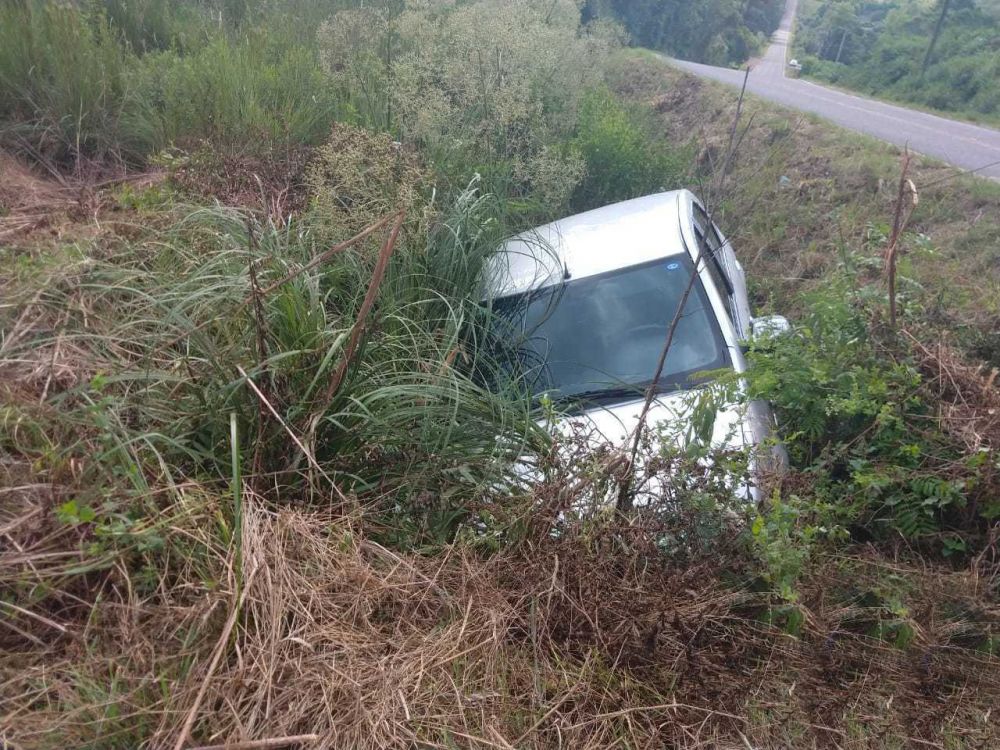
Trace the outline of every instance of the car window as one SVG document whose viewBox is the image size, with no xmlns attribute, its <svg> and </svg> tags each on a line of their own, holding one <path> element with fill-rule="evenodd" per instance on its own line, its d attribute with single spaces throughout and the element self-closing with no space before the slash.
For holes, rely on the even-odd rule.
<svg viewBox="0 0 1000 750">
<path fill-rule="evenodd" d="M 727 300 L 727 313 L 730 319 L 735 323 L 736 317 L 734 310 L 734 288 L 731 281 L 726 272 L 722 254 L 723 243 L 706 213 L 696 204 L 694 208 L 694 228 L 700 251 L 705 260 L 709 273 L 719 292 Z"/>
<path fill-rule="evenodd" d="M 695 215 L 695 226 L 701 236 L 706 242 L 713 254 L 718 254 L 722 247 L 722 242 L 714 226 L 705 212 L 701 207 L 695 204 L 694 217 Z"/>
<path fill-rule="evenodd" d="M 656 261 L 494 301 L 494 359 L 508 374 L 522 381 L 536 394 L 546 392 L 563 399 L 597 394 L 624 386 L 641 389 L 652 381 L 671 323 L 688 286 L 694 264 L 685 254 Z M 717 321 L 700 282 L 696 279 L 676 329 L 658 385 L 660 392 L 689 387 L 698 380 L 698 374 L 728 365 L 728 352 Z"/>
</svg>

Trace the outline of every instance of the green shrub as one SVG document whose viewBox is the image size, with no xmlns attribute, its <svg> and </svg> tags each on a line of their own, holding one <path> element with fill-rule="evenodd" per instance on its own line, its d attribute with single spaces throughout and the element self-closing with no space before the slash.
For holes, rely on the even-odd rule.
<svg viewBox="0 0 1000 750">
<path fill-rule="evenodd" d="M 575 136 L 570 147 L 581 155 L 586 169 L 585 177 L 573 193 L 572 206 L 577 210 L 584 210 L 658 191 L 676 188 L 684 184 L 689 158 L 688 154 L 670 146 L 662 135 L 655 132 L 651 113 L 642 107 L 623 103 L 610 91 L 602 88 L 589 92 L 582 102 Z"/>
<path fill-rule="evenodd" d="M 607 53 L 621 42 L 615 31 L 606 26 L 582 28 L 579 6 L 571 0 L 560 0 L 542 5 L 526 0 L 480 0 L 470 3 L 436 2 L 407 4 L 396 10 L 367 6 L 341 11 L 321 28 L 319 38 L 324 64 L 333 81 L 350 96 L 365 125 L 394 133 L 401 142 L 417 147 L 442 178 L 462 187 L 475 172 L 483 176 L 492 189 L 519 198 L 529 197 L 553 215 L 562 210 L 583 170 L 575 153 L 551 148 L 571 134 L 583 92 L 599 83 Z"/>
<path fill-rule="evenodd" d="M 402 210 L 406 210 L 411 224 L 420 224 L 431 189 L 431 177 L 414 151 L 394 142 L 389 134 L 372 132 L 356 126 L 337 124 L 326 142 L 317 149 L 306 178 L 314 216 L 345 240 L 384 216 Z"/>
<path fill-rule="evenodd" d="M 905 343 L 871 331 L 868 299 L 883 304 L 885 294 L 863 286 L 855 288 L 855 277 L 843 274 L 809 296 L 794 335 L 770 341 L 767 347 L 754 352 L 748 380 L 750 396 L 774 403 L 794 468 L 811 479 L 811 494 L 801 496 L 810 524 L 832 528 L 840 526 L 862 529 L 866 535 L 882 536 L 893 530 L 915 539 L 952 530 L 976 536 L 987 521 L 1000 515 L 991 473 L 996 459 L 986 454 L 972 454 L 943 431 L 935 419 L 934 394 L 928 394 Z"/>
</svg>

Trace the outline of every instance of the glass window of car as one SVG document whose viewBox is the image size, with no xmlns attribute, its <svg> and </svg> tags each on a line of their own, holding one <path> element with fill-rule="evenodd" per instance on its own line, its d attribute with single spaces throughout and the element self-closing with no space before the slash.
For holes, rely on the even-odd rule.
<svg viewBox="0 0 1000 750">
<path fill-rule="evenodd" d="M 695 203 L 694 210 L 694 227 L 697 240 L 711 276 L 720 294 L 727 298 L 728 304 L 727 308 L 730 318 L 735 320 L 733 295 L 734 289 L 731 281 L 726 271 L 723 253 L 723 244 L 712 222 L 702 208 Z"/>
<path fill-rule="evenodd" d="M 497 300 L 493 302 L 492 343 L 494 357 L 508 377 L 520 378 L 534 394 L 548 393 L 553 399 L 608 401 L 632 399 L 652 382 L 672 321 L 690 285 L 690 290 L 676 329 L 657 388 L 660 392 L 692 387 L 703 373 L 729 365 L 727 347 L 699 276 L 692 281 L 693 263 L 686 253 L 596 276 L 570 280 L 563 284 Z"/>
</svg>

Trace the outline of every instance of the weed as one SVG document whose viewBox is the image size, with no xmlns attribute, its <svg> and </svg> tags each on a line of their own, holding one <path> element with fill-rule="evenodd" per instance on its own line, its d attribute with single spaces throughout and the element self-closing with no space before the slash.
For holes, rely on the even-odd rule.
<svg viewBox="0 0 1000 750">
<path fill-rule="evenodd" d="M 584 210 L 652 193 L 675 188 L 683 184 L 690 155 L 657 139 L 652 126 L 652 112 L 636 105 L 626 105 L 608 90 L 600 89 L 589 93 L 582 103 L 576 132 L 570 147 L 579 152 L 586 169 L 585 177 L 573 193 L 572 205 L 575 210 Z"/>
</svg>

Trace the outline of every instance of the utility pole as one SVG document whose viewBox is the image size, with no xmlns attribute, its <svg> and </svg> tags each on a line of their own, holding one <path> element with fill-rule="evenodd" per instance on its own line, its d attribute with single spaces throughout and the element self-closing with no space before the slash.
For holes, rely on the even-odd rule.
<svg viewBox="0 0 1000 750">
<path fill-rule="evenodd" d="M 941 11 L 934 29 L 921 69 L 920 78 L 923 79 L 930 62 L 935 47 L 937 43 L 948 13 L 952 0 L 941 0 Z"/>
<path fill-rule="evenodd" d="M 845 27 L 843 31 L 842 36 L 836 57 L 835 62 L 838 63 L 840 62 L 846 39 L 847 33 L 847 28 Z"/>
</svg>

